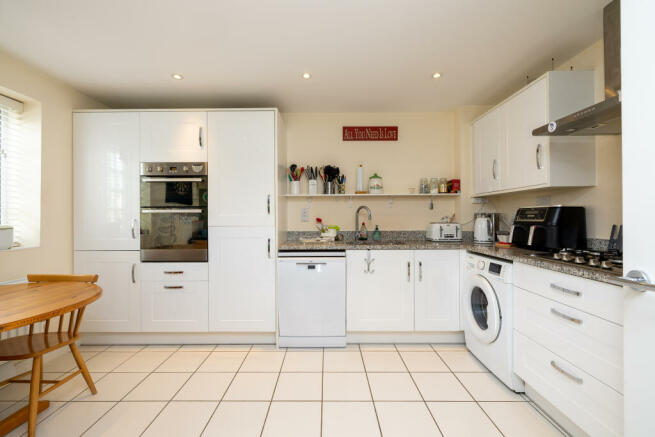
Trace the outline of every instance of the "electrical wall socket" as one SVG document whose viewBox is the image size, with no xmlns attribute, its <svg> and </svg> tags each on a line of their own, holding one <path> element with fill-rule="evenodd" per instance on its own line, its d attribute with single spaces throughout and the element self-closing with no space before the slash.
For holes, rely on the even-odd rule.
<svg viewBox="0 0 655 437">
<path fill-rule="evenodd" d="M 471 200 L 473 205 L 474 204 L 484 204 L 488 203 L 488 198 L 484 197 L 474 197 Z"/>
<path fill-rule="evenodd" d="M 309 222 L 309 208 L 307 207 L 301 209 L 301 222 Z"/>
</svg>

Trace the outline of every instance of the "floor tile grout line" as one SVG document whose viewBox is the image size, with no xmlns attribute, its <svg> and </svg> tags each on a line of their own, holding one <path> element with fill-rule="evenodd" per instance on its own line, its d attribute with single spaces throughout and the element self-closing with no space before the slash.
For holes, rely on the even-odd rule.
<svg viewBox="0 0 655 437">
<path fill-rule="evenodd" d="M 285 348 L 282 362 L 280 366 L 276 381 L 274 387 L 267 410 L 262 427 L 260 433 L 260 437 L 264 436 L 263 435 L 266 424 L 270 411 L 271 407 L 277 388 L 284 363 L 289 348 Z"/>
<path fill-rule="evenodd" d="M 216 406 L 209 417 L 202 430 L 200 436 L 204 433 L 207 427 L 211 421 L 220 405 L 222 404 L 227 393 L 232 384 L 244 363 L 246 359 L 252 350 L 252 346 L 251 344 L 239 366 L 234 373 L 229 383 L 225 389 Z M 197 371 L 193 374 L 199 373 Z M 198 369 L 201 367 L 199 365 Z"/>
<path fill-rule="evenodd" d="M 501 431 L 499 426 L 495 423 L 488 413 L 482 407 L 479 402 L 472 394 L 469 390 L 462 382 L 457 375 L 439 353 L 439 352 L 435 350 L 439 356 L 447 366 L 451 373 L 457 380 L 460 384 L 473 400 L 479 408 L 490 421 L 502 436 L 506 435 Z M 470 355 L 470 351 L 466 351 L 469 353 Z"/>
<path fill-rule="evenodd" d="M 432 412 L 429 407 L 423 395 L 407 365 L 402 355 L 398 350 L 396 344 L 395 346 L 397 352 L 411 379 L 414 385 L 422 400 L 424 405 L 442 437 L 445 436 Z"/>
<path fill-rule="evenodd" d="M 362 366 L 363 366 L 368 388 L 369 388 L 369 393 L 371 397 L 371 403 L 374 409 L 374 412 L 378 426 L 378 428 L 381 437 L 383 436 L 381 425 L 379 418 L 375 401 L 373 395 L 371 386 L 363 356 L 363 353 L 361 349 L 361 345 L 358 345 L 358 349 L 360 354 L 360 358 L 362 362 Z"/>
</svg>

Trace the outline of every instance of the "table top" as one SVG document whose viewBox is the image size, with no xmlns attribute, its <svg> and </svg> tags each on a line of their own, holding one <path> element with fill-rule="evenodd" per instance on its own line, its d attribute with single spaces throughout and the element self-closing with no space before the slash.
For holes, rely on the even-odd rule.
<svg viewBox="0 0 655 437">
<path fill-rule="evenodd" d="M 102 289 L 95 284 L 82 282 L 41 282 L 37 283 L 26 283 L 0 286 L 0 332 L 6 331 L 49 319 L 75 310 L 96 300 L 102 295 Z"/>
</svg>

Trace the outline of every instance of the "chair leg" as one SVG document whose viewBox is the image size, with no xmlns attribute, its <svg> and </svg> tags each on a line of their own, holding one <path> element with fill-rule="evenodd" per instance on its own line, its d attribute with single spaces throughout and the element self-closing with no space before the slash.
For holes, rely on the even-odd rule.
<svg viewBox="0 0 655 437">
<path fill-rule="evenodd" d="M 33 358 L 33 362 L 31 380 L 30 386 L 29 403 L 28 428 L 28 436 L 31 437 L 35 436 L 36 432 L 36 427 L 40 388 L 41 382 L 42 356 L 40 355 Z"/>
<path fill-rule="evenodd" d="M 95 395 L 97 392 L 96 388 L 90 374 L 89 373 L 85 363 L 77 346 L 75 343 L 71 343 L 69 346 L 72 353 L 85 381 L 87 384 L 91 393 Z"/>
</svg>

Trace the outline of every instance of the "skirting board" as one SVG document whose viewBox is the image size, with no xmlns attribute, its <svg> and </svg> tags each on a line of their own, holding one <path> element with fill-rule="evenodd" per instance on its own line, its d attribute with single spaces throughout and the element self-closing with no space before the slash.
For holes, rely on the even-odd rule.
<svg viewBox="0 0 655 437">
<path fill-rule="evenodd" d="M 557 426 L 573 437 L 589 437 L 589 435 L 582 430 L 562 413 L 552 404 L 539 395 L 531 386 L 526 383 L 525 386 L 525 394 L 535 406 Z"/>
<path fill-rule="evenodd" d="M 85 345 L 108 344 L 222 344 L 276 344 L 276 337 L 275 333 L 83 333 L 79 344 Z M 464 333 L 460 332 L 413 333 L 391 332 L 357 332 L 347 333 L 346 343 L 464 343 Z"/>
</svg>

